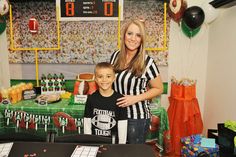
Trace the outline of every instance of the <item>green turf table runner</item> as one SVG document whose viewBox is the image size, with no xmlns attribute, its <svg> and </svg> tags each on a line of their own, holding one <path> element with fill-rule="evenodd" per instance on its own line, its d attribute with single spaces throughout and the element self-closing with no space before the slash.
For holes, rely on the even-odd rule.
<svg viewBox="0 0 236 157">
<path fill-rule="evenodd" d="M 8 133 L 15 132 L 26 132 L 32 134 L 36 134 L 44 138 L 48 132 L 56 132 L 58 136 L 69 134 L 74 134 L 79 133 L 79 127 L 82 134 L 83 132 L 82 117 L 83 119 L 85 105 L 69 105 L 70 99 L 63 99 L 60 101 L 55 103 L 49 104 L 46 106 L 41 106 L 33 100 L 24 100 L 17 103 L 16 104 L 4 105 L 0 103 L 0 134 L 8 132 Z M 169 130 L 168 119 L 166 111 L 163 107 L 151 108 L 151 113 L 160 117 L 160 128 L 156 133 L 151 136 L 151 138 L 156 138 L 159 144 L 159 145 L 163 146 L 163 135 L 166 130 Z M 20 119 L 19 127 L 17 127 L 16 122 L 16 113 L 27 113 L 31 115 L 31 120 L 28 124 L 28 130 L 24 120 L 24 116 Z M 48 116 L 50 120 L 49 124 L 47 126 L 47 130 L 45 130 L 45 125 L 42 119 L 37 125 L 37 131 L 32 119 L 35 116 Z M 60 127 L 60 117 L 64 117 L 68 118 L 67 126 L 65 128 L 64 133 L 61 125 Z M 7 116 L 6 112 L 12 113 L 11 118 L 9 118 L 9 122 L 7 125 Z M 76 123 L 79 119 L 81 123 Z"/>
</svg>

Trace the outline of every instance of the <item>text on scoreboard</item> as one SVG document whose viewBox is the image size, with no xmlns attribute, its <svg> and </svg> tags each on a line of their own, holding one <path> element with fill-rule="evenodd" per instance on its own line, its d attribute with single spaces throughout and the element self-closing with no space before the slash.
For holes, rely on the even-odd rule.
<svg viewBox="0 0 236 157">
<path fill-rule="evenodd" d="M 57 6 L 59 6 L 60 16 L 61 20 L 70 20 L 74 21 L 79 20 L 117 20 L 119 16 L 123 15 L 123 0 L 57 0 Z"/>
</svg>

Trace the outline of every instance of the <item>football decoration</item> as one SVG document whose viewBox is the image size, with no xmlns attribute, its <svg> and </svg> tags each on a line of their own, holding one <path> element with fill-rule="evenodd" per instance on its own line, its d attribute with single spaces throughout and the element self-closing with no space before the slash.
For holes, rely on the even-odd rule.
<svg viewBox="0 0 236 157">
<path fill-rule="evenodd" d="M 88 81 L 91 80 L 89 81 L 94 80 L 94 74 L 92 73 L 80 73 L 77 77 L 78 80 L 86 80 Z"/>
<path fill-rule="evenodd" d="M 82 81 L 81 83 L 80 81 L 78 92 L 80 95 L 86 95 L 89 89 L 89 85 L 87 81 Z"/>
<path fill-rule="evenodd" d="M 93 125 L 102 130 L 109 130 L 113 128 L 116 124 L 116 120 L 112 117 L 108 115 L 97 115 L 93 117 L 92 120 L 91 119 Z"/>
<path fill-rule="evenodd" d="M 16 127 L 25 128 L 27 127 L 26 124 L 26 115 L 29 116 L 28 122 L 28 128 L 33 129 L 35 129 L 35 123 L 33 123 L 33 118 L 28 114 L 27 113 L 27 112 L 21 110 L 15 111 L 13 116 L 12 119 L 15 124 L 19 123 L 19 126 Z"/>
<path fill-rule="evenodd" d="M 152 115 L 151 120 L 150 128 L 150 132 L 156 132 L 158 129 L 160 122 L 160 118 L 158 116 Z"/>
<path fill-rule="evenodd" d="M 7 14 L 9 10 L 9 2 L 6 0 L 0 0 L 0 16 L 3 16 Z"/>
<path fill-rule="evenodd" d="M 29 21 L 28 25 L 30 33 L 35 34 L 38 32 L 39 25 L 37 20 L 36 19 L 32 17 L 32 18 L 29 19 Z"/>
<path fill-rule="evenodd" d="M 167 9 L 168 11 L 169 16 L 176 22 L 179 23 L 181 19 L 183 14 L 187 7 L 187 4 L 185 0 L 170 0 L 169 4 Z"/>
<path fill-rule="evenodd" d="M 64 118 L 68 120 L 68 122 L 65 128 L 65 129 L 70 131 L 74 131 L 76 130 L 76 126 L 74 118 L 69 115 L 69 114 L 62 112 L 58 112 L 54 114 L 52 118 L 55 126 L 59 128 L 61 127 L 60 124 L 59 120 L 60 118 Z"/>
<path fill-rule="evenodd" d="M 74 91 L 73 94 L 76 95 L 89 95 L 96 91 L 98 87 L 97 86 L 97 85 L 94 80 L 94 74 L 92 73 L 83 73 L 79 74 L 76 78 L 77 82 L 76 80 L 74 87 Z"/>
</svg>

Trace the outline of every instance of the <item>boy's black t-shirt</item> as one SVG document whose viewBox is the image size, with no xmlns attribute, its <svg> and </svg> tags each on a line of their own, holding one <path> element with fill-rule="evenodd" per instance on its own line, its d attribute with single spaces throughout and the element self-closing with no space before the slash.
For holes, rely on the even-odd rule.
<svg viewBox="0 0 236 157">
<path fill-rule="evenodd" d="M 127 120 L 127 112 L 126 108 L 122 108 L 117 106 L 116 104 L 118 98 L 123 97 L 122 95 L 114 91 L 114 93 L 109 97 L 105 97 L 100 94 L 98 90 L 97 91 L 93 93 L 94 94 L 88 96 L 85 108 L 84 118 L 91 118 L 92 126 L 92 134 L 97 135 L 103 136 L 110 137 L 114 134 L 117 138 L 118 129 L 117 131 L 117 125 L 119 120 Z M 128 128 L 123 128 L 126 129 Z"/>
</svg>

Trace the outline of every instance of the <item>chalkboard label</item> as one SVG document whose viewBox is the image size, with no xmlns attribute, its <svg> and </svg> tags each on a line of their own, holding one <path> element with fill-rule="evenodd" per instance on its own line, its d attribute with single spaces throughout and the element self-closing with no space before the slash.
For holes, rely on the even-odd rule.
<svg viewBox="0 0 236 157">
<path fill-rule="evenodd" d="M 5 105 L 11 104 L 9 99 L 3 99 L 1 103 Z"/>
<path fill-rule="evenodd" d="M 47 106 L 47 101 L 43 99 L 40 99 L 36 102 L 41 106 Z"/>
<path fill-rule="evenodd" d="M 36 97 L 36 91 L 33 89 L 29 90 L 27 90 L 23 91 L 23 98 L 24 100 L 35 99 Z"/>
</svg>

